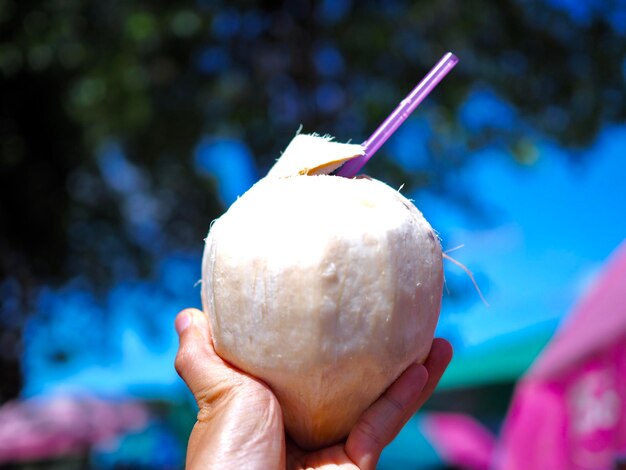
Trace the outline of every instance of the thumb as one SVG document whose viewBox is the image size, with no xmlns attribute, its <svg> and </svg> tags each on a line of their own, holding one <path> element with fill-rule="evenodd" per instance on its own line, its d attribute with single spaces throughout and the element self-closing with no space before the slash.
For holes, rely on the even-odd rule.
<svg viewBox="0 0 626 470">
<path fill-rule="evenodd" d="M 183 309 L 177 316 L 174 323 L 181 345 L 198 341 L 209 341 L 210 337 L 210 325 L 207 316 L 200 310 L 193 308 Z"/>
<path fill-rule="evenodd" d="M 201 396 L 203 402 L 217 388 L 222 389 L 229 381 L 230 370 L 214 350 L 211 335 L 210 324 L 206 315 L 197 309 L 187 309 L 180 312 L 175 319 L 175 327 L 179 337 L 179 348 L 175 360 L 175 369 L 199 402 Z"/>
</svg>

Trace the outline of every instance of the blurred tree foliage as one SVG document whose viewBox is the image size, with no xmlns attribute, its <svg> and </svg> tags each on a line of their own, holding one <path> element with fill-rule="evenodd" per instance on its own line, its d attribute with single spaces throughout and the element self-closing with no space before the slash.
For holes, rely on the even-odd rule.
<svg viewBox="0 0 626 470">
<path fill-rule="evenodd" d="M 202 136 L 223 136 L 243 141 L 252 149 L 261 173 L 267 169 L 302 123 L 305 131 L 329 132 L 342 140 L 365 138 L 445 51 L 452 50 L 462 59 L 457 69 L 419 110 L 434 130 L 428 141 L 429 164 L 410 173 L 390 159 L 377 158 L 371 172 L 392 181 L 427 186 L 465 200 L 444 184 L 447 173 L 465 162 L 470 151 L 490 145 L 502 146 L 522 161 L 532 153 L 532 135 L 544 135 L 569 148 L 588 145 L 603 124 L 625 118 L 624 88 L 625 31 L 610 20 L 623 2 L 609 0 L 597 3 L 582 20 L 542 1 L 513 0 L 460 2 L 320 0 L 251 1 L 181 0 L 177 2 L 125 0 L 0 0 L 0 196 L 0 279 L 16 279 L 25 306 L 36 285 L 82 275 L 105 289 L 113 279 L 142 275 L 159 254 L 178 249 L 199 249 L 210 221 L 222 212 L 213 182 L 196 172 L 191 155 Z M 478 130 L 466 128 L 456 113 L 471 91 L 484 86 L 513 106 L 520 120 L 515 126 L 487 126 Z"/>
</svg>

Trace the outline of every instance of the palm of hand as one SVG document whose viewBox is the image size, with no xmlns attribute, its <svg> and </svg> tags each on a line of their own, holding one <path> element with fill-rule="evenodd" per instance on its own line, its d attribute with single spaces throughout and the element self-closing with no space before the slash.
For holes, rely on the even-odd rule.
<svg viewBox="0 0 626 470">
<path fill-rule="evenodd" d="M 451 358 L 452 351 L 448 341 L 438 339 L 434 341 L 429 358 L 424 365 L 412 364 L 358 420 L 345 442 L 312 452 L 303 450 L 285 436 L 281 408 L 276 398 L 267 385 L 223 361 L 215 352 L 212 346 L 209 324 L 204 314 L 196 310 L 187 310 L 178 315 L 176 323 L 181 341 L 175 367 L 194 395 L 199 407 L 198 420 L 190 437 L 187 455 L 187 468 L 232 468 L 287 469 L 291 470 L 331 468 L 373 470 L 383 449 L 396 435 L 407 421 L 427 399 L 433 391 Z"/>
</svg>

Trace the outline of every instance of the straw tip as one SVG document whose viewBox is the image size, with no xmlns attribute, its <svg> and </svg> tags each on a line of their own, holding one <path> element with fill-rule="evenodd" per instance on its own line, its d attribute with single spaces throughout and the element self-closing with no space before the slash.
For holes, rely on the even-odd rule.
<svg viewBox="0 0 626 470">
<path fill-rule="evenodd" d="M 456 64 L 459 60 L 457 56 L 453 53 L 449 51 L 449 52 L 446 53 L 444 57 L 444 60 L 449 61 L 453 64 Z"/>
</svg>

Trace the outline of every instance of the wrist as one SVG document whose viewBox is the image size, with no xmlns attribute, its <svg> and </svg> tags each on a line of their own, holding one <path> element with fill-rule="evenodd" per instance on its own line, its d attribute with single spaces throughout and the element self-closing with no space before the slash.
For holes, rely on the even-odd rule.
<svg viewBox="0 0 626 470">
<path fill-rule="evenodd" d="M 187 468 L 217 469 L 228 468 L 273 469 L 285 469 L 285 446 L 283 421 L 279 404 L 271 393 L 263 394 L 246 393 L 246 391 L 238 391 L 210 402 L 210 406 L 204 406 L 199 410 L 198 419 L 190 436 L 187 457 Z"/>
</svg>

